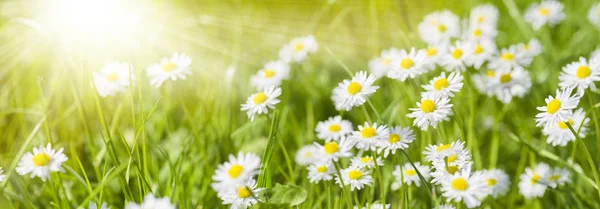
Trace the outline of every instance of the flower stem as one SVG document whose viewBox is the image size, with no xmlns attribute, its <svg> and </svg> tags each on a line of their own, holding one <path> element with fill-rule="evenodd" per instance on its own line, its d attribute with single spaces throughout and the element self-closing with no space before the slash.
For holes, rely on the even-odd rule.
<svg viewBox="0 0 600 209">
<path fill-rule="evenodd" d="M 375 168 L 377 175 L 379 183 L 380 190 L 380 194 L 382 201 L 383 204 L 386 204 L 386 195 L 385 191 L 384 180 L 381 174 L 381 171 L 379 166 L 377 162 L 377 152 L 373 151 L 372 150 L 373 160 L 375 164 Z"/>
<path fill-rule="evenodd" d="M 570 123 L 567 122 L 565 123 L 571 131 L 575 136 L 577 142 L 581 143 L 584 153 L 585 157 L 586 156 L 592 170 L 592 173 L 594 177 L 596 184 L 597 185 L 595 185 L 598 192 L 599 198 L 600 196 L 600 178 L 598 175 L 596 167 L 587 147 L 585 144 L 585 142 L 578 136 L 576 131 L 574 129 Z"/>
</svg>

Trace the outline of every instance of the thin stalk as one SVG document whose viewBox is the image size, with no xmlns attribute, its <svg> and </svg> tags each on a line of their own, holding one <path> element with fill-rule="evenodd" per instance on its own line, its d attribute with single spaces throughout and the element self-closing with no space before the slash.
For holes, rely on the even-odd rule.
<svg viewBox="0 0 600 209">
<path fill-rule="evenodd" d="M 352 207 L 352 201 L 350 197 L 352 195 L 349 195 L 342 177 L 338 163 L 339 162 L 335 162 L 333 163 L 337 173 L 339 179 L 342 185 L 343 194 L 341 198 L 343 199 L 344 196 L 346 196 L 347 202 L 349 207 Z M 340 209 L 342 205 L 343 204 L 340 204 Z"/>
<path fill-rule="evenodd" d="M 570 123 L 567 122 L 565 123 L 571 131 L 575 136 L 577 141 L 580 143 L 581 143 L 584 153 L 584 154 L 586 157 L 592 170 L 592 173 L 594 177 L 596 185 L 596 188 L 598 192 L 599 198 L 600 196 L 600 178 L 598 175 L 597 170 L 592 157 L 584 141 L 578 136 L 576 131 L 574 129 Z"/>
<path fill-rule="evenodd" d="M 380 192 L 380 194 L 382 201 L 383 204 L 387 203 L 386 200 L 385 186 L 383 177 L 382 177 L 380 168 L 377 162 L 377 152 L 373 151 L 372 150 L 373 160 L 375 164 L 375 168 L 379 182 Z"/>
</svg>

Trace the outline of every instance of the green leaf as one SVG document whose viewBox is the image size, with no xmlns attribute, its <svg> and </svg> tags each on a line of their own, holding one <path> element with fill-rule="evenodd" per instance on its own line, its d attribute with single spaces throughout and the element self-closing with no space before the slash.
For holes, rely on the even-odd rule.
<svg viewBox="0 0 600 209">
<path fill-rule="evenodd" d="M 276 184 L 273 188 L 269 188 L 261 191 L 259 194 L 259 198 L 263 199 L 267 203 L 279 205 L 295 206 L 300 204 L 304 202 L 307 198 L 307 192 L 304 188 L 294 185 L 286 185 Z"/>
</svg>

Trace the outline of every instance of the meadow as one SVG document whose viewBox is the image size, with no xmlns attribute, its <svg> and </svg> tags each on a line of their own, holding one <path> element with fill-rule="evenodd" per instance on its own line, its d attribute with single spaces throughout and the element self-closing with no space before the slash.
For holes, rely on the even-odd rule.
<svg viewBox="0 0 600 209">
<path fill-rule="evenodd" d="M 600 91 L 595 86 L 600 80 L 600 5 L 597 1 L 475 0 L 325 0 L 209 1 L 26 0 L 0 2 L 0 197 L 0 208 L 126 208 L 130 209 L 271 208 L 445 208 L 600 208 L 600 134 Z"/>
</svg>

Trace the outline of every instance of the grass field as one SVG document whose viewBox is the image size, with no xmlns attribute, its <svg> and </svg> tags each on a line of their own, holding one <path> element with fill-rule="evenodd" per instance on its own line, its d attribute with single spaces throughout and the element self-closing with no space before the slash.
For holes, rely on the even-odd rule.
<svg viewBox="0 0 600 209">
<path fill-rule="evenodd" d="M 469 156 L 458 172 L 469 166 L 474 171 L 498 168 L 509 176 L 508 189 L 503 195 L 477 197 L 482 208 L 600 208 L 600 178 L 597 173 L 600 162 L 600 90 L 586 88 L 575 106 L 582 109 L 589 121 L 586 134 L 575 137 L 579 124 L 561 122 L 572 141 L 563 146 L 550 145 L 542 127 L 536 126 L 537 107 L 551 108 L 545 98 L 556 95 L 563 67 L 584 57 L 590 62 L 587 77 L 600 79 L 600 65 L 594 66 L 591 54 L 600 44 L 599 29 L 588 17 L 588 11 L 598 2 L 590 0 L 562 1 L 565 17 L 552 27 L 547 24 L 536 31 L 526 19 L 527 8 L 537 0 L 466 1 L 440 0 L 315 0 L 305 1 L 279 0 L 257 1 L 232 0 L 216 1 L 91 1 L 0 1 L 0 165 L 6 178 L 0 182 L 0 208 L 88 208 L 90 203 L 106 204 L 111 208 L 136 208 L 129 203 L 141 203 L 147 195 L 164 198 L 177 208 L 231 208 L 211 185 L 218 167 L 240 152 L 253 153 L 260 158 L 259 173 L 248 174 L 263 190 L 248 195 L 261 200 L 250 208 L 333 208 L 370 207 L 374 203 L 388 203 L 393 208 L 437 208 L 444 204 L 467 209 L 466 200 L 448 198 L 444 188 L 456 188 L 454 184 L 425 182 L 420 171 L 415 177 L 420 186 L 397 183 L 396 165 L 420 163 L 435 168 L 426 158 L 427 146 L 463 141 Z M 420 130 L 409 116 L 415 107 L 424 111 L 421 88 L 443 72 L 451 73 L 443 64 L 404 81 L 383 76 L 373 83 L 379 87 L 363 104 L 341 111 L 332 99 L 333 89 L 360 71 L 371 73 L 369 61 L 391 47 L 404 50 L 428 48 L 419 33 L 419 25 L 427 14 L 445 9 L 468 21 L 472 8 L 490 3 L 498 9 L 497 34 L 491 39 L 498 49 L 479 70 L 469 65 L 462 73 L 464 85 L 450 100 L 452 114 L 434 128 Z M 416 138 L 407 147 L 385 157 L 379 152 L 352 147 L 351 156 L 327 162 L 333 178 L 351 166 L 352 157 L 369 155 L 383 158 L 370 169 L 372 181 L 361 190 L 340 187 L 335 180 L 310 183 L 308 167 L 297 162 L 297 152 L 306 145 L 325 144 L 315 131 L 319 122 L 338 115 L 352 123 L 351 128 L 364 138 L 363 123 L 411 128 Z M 522 97 L 515 96 L 507 103 L 479 91 L 473 75 L 487 73 L 488 64 L 500 59 L 503 48 L 538 39 L 543 49 L 531 62 L 520 66 L 528 74 L 531 84 Z M 289 62 L 289 79 L 281 81 L 279 101 L 267 114 L 257 115 L 252 121 L 240 107 L 248 101 L 258 105 L 251 79 L 268 62 L 280 59 L 280 50 L 294 38 L 312 35 L 319 47 L 301 62 Z M 526 198 L 518 187 L 522 173 L 543 162 L 554 169 L 563 168 L 570 174 L 559 186 L 539 180 L 545 191 L 540 197 Z M 146 70 L 155 63 L 166 72 L 166 64 L 160 62 L 163 57 L 169 58 L 175 53 L 183 53 L 192 59 L 186 79 L 167 80 L 158 87 L 153 86 Z M 106 97 L 100 93 L 105 87 L 95 82 L 95 76 L 109 61 L 128 62 L 131 75 L 124 79 L 125 88 Z M 67 159 L 62 165 L 55 155 L 38 156 L 32 149 L 48 144 L 55 150 L 61 149 Z M 18 171 L 25 161 L 48 176 L 46 180 Z M 445 178 L 457 178 L 449 169 L 457 155 L 440 157 Z M 241 186 L 234 185 L 236 198 L 242 197 Z M 62 172 L 51 172 L 56 162 Z M 159 204 L 145 208 L 169 209 Z M 387 141 L 389 134 L 380 139 Z"/>
</svg>

